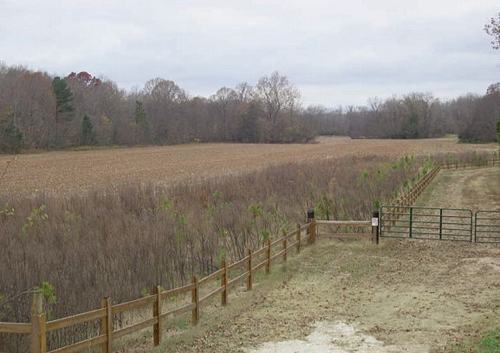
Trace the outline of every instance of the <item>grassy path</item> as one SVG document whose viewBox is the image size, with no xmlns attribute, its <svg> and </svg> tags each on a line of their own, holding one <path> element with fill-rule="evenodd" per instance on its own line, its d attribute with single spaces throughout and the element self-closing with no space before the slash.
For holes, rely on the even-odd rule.
<svg viewBox="0 0 500 353">
<path fill-rule="evenodd" d="M 427 206 L 451 208 L 463 208 L 475 210 L 500 210 L 500 168 L 496 167 L 490 168 L 478 168 L 451 170 L 442 170 L 429 186 L 425 193 L 418 200 L 417 205 L 422 206 Z"/>
</svg>

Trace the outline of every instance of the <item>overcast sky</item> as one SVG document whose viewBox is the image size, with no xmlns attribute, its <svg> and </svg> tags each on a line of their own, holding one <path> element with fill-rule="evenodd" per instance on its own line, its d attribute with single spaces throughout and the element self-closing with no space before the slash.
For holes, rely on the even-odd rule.
<svg viewBox="0 0 500 353">
<path fill-rule="evenodd" d="M 24 65 L 33 70 L 43 70 L 51 74 L 65 76 L 71 72 L 84 71 L 113 80 L 123 89 L 142 88 L 147 80 L 157 77 L 173 80 L 193 96 L 199 95 L 207 97 L 223 86 L 233 87 L 242 81 L 254 85 L 260 77 L 277 70 L 301 90 L 304 105 L 321 104 L 327 107 L 342 105 L 364 105 L 370 97 L 385 97 L 414 91 L 429 92 L 445 100 L 469 92 L 483 94 L 490 83 L 500 81 L 500 51 L 492 50 L 491 39 L 483 30 L 485 23 L 500 11 L 500 0 L 345 0 L 229 1 L 165 0 L 161 1 L 93 0 L 0 0 L 0 60 L 9 65 Z"/>
</svg>

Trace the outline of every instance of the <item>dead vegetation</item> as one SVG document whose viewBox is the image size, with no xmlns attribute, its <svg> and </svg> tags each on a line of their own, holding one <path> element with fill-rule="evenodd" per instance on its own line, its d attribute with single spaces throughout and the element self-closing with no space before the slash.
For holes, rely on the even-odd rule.
<svg viewBox="0 0 500 353">
<path fill-rule="evenodd" d="M 53 319 L 97 308 L 102 297 L 111 297 L 114 302 L 122 302 L 136 298 L 157 284 L 167 289 L 185 284 L 193 274 L 205 275 L 217 269 L 223 256 L 230 261 L 244 257 L 245 249 L 260 249 L 268 236 L 272 239 L 282 231 L 294 229 L 297 222 L 304 223 L 306 210 L 314 207 L 322 218 L 367 218 L 373 210 L 376 200 L 392 197 L 394 189 L 415 174 L 422 162 L 411 158 L 403 159 L 394 165 L 380 158 L 317 161 L 313 163 L 279 165 L 237 176 L 230 176 L 198 184 L 180 183 L 170 188 L 132 183 L 117 189 L 105 188 L 69 197 L 40 194 L 34 197 L 3 197 L 0 201 L 3 206 L 1 215 L 0 244 L 4 261 L 0 262 L 1 290 L 6 299 L 1 306 L 2 321 L 28 322 L 28 296 L 26 292 L 45 281 L 54 286 L 57 302 L 46 307 Z M 85 337 L 85 328 L 80 332 L 73 332 L 71 336 L 63 336 L 67 343 Z M 51 348 L 61 343 L 52 339 Z"/>
</svg>

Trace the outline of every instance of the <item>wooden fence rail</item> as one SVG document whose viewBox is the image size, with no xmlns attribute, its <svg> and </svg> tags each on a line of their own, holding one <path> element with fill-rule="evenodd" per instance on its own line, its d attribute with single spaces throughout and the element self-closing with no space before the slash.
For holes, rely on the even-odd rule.
<svg viewBox="0 0 500 353">
<path fill-rule="evenodd" d="M 355 227 L 366 228 L 372 226 L 372 221 L 361 221 L 363 220 L 355 221 L 349 221 L 327 220 L 316 220 L 318 236 L 322 238 L 327 237 L 334 237 L 336 238 L 344 236 L 352 236 L 356 235 L 361 236 L 372 236 L 372 232 L 358 233 L 344 233 L 336 232 L 333 234 L 323 234 L 319 232 L 319 226 L 350 227 Z"/>
<path fill-rule="evenodd" d="M 451 162 L 453 161 L 448 161 L 444 163 L 440 164 L 443 169 L 454 169 L 472 167 L 483 167 L 481 166 L 487 167 L 500 166 L 500 159 L 478 159 L 474 162 L 468 163 L 460 163 L 457 161 Z"/>
<path fill-rule="evenodd" d="M 394 203 L 395 207 L 395 214 L 392 218 L 388 220 L 393 226 L 399 218 L 399 215 L 402 211 L 403 207 L 411 206 L 423 192 L 430 183 L 436 176 L 443 167 L 440 165 L 436 165 L 422 178 L 415 184 L 411 187 L 404 193 L 397 198 Z"/>
<path fill-rule="evenodd" d="M 413 204 L 416 200 L 422 193 L 432 180 L 434 179 L 441 169 L 440 164 L 434 167 L 421 179 L 406 192 L 401 195 L 395 202 L 396 205 L 409 206 Z"/>
<path fill-rule="evenodd" d="M 245 281 L 247 290 L 251 290 L 255 274 L 264 267 L 266 274 L 270 272 L 271 264 L 281 261 L 286 262 L 292 249 L 299 253 L 303 244 L 314 244 L 316 232 L 316 222 L 312 217 L 307 224 L 297 225 L 296 229 L 288 233 L 283 232 L 282 236 L 271 242 L 268 238 L 265 246 L 253 252 L 248 248 L 245 257 L 228 265 L 223 259 L 220 269 L 199 280 L 194 276 L 190 284 L 163 292 L 160 286 L 153 286 L 151 295 L 123 303 L 113 305 L 110 298 L 104 298 L 101 302 L 101 308 L 72 316 L 54 320 L 46 321 L 42 303 L 42 295 L 39 291 L 31 293 L 31 323 L 14 323 L 0 322 L 0 333 L 30 334 L 30 353 L 76 353 L 88 348 L 101 347 L 101 353 L 111 353 L 113 341 L 119 338 L 149 327 L 153 327 L 153 339 L 155 347 L 162 342 L 162 327 L 165 320 L 191 311 L 191 321 L 194 326 L 199 322 L 201 307 L 220 294 L 222 305 L 227 305 L 229 289 L 239 283 Z M 47 351 L 47 337 L 51 332 L 76 325 L 99 320 L 100 324 L 100 334 L 70 345 Z M 113 330 L 113 315 L 128 312 L 136 309 L 149 307 L 152 316 L 139 322 Z M 191 293 L 191 302 L 175 309 L 163 312 L 163 302 L 178 295 Z M 209 286 L 211 291 L 201 297 L 200 290 L 205 286 Z M 213 289 L 213 282 L 220 278 L 220 284 Z M 231 279 L 231 272 L 236 272 L 236 276 Z"/>
</svg>

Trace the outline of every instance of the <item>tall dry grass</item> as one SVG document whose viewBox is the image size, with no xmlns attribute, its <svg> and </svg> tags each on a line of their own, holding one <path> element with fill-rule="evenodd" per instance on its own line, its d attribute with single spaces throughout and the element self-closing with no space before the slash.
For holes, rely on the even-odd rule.
<svg viewBox="0 0 500 353">
<path fill-rule="evenodd" d="M 158 283 L 166 289 L 185 284 L 192 274 L 204 275 L 216 270 L 223 255 L 230 260 L 243 257 L 246 248 L 256 249 L 262 246 L 266 237 L 276 237 L 282 229 L 291 230 L 297 222 L 305 222 L 306 209 L 315 208 L 318 218 L 343 219 L 367 219 L 378 204 L 394 197 L 403 184 L 407 186 L 427 161 L 423 158 L 406 158 L 396 161 L 389 161 L 382 158 L 351 158 L 274 166 L 242 175 L 213 179 L 198 183 L 183 182 L 169 188 L 146 184 L 131 183 L 118 188 L 105 188 L 84 194 L 64 198 L 43 194 L 30 198 L 2 198 L 0 217 L 0 294 L 4 297 L 0 307 L 0 321 L 25 322 L 29 320 L 29 305 L 28 292 L 45 281 L 54 287 L 57 300 L 55 304 L 46 303 L 50 318 L 58 318 L 97 308 L 101 298 L 109 296 L 117 303 L 137 298 Z M 3 344 L 10 348 L 22 345 L 9 335 L 3 337 Z M 52 349 L 61 343 L 54 339 L 50 343 Z M 74 332 L 73 339 L 80 339 Z"/>
</svg>

